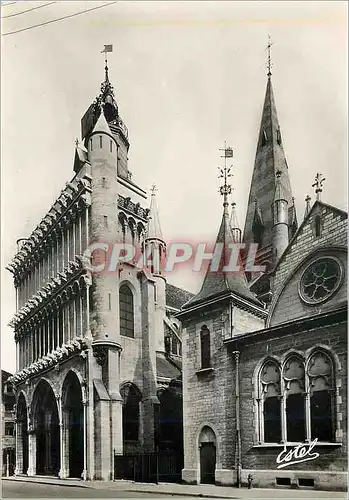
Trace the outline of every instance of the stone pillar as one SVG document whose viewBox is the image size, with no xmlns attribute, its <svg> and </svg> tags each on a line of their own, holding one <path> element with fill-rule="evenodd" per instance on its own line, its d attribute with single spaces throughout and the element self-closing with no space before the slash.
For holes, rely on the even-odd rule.
<svg viewBox="0 0 349 500">
<path fill-rule="evenodd" d="M 119 381 L 120 362 L 121 350 L 111 348 L 108 352 L 108 365 L 109 393 L 111 400 L 111 423 L 112 427 L 111 446 L 112 451 L 111 470 L 111 480 L 114 476 L 114 452 L 121 455 L 123 451 L 122 414 L 123 401 L 119 391 L 120 379 Z"/>
<path fill-rule="evenodd" d="M 23 448 L 22 427 L 22 422 L 17 419 L 16 419 L 15 423 L 16 429 L 16 465 L 14 475 L 18 475 L 22 474 L 23 470 Z"/>
<path fill-rule="evenodd" d="M 141 283 L 141 305 L 142 315 L 141 319 L 142 329 L 142 363 L 143 385 L 142 409 L 143 421 L 143 449 L 150 452 L 155 450 L 155 417 L 160 403 L 157 397 L 156 370 L 156 338 L 155 334 L 154 293 L 154 279 L 143 272 L 138 275 Z"/>
<path fill-rule="evenodd" d="M 60 465 L 59 478 L 65 478 L 69 477 L 69 416 L 69 409 L 61 404 L 61 408 L 60 435 L 61 435 L 60 440 L 60 451 L 61 455 L 60 460 Z"/>
<path fill-rule="evenodd" d="M 31 426 L 28 431 L 28 468 L 27 475 L 30 476 L 35 476 L 36 474 L 36 434 L 35 429 Z"/>
</svg>

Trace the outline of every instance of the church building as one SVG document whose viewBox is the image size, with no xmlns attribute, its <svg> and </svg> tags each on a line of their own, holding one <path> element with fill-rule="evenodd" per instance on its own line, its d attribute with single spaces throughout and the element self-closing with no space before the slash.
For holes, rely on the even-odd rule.
<svg viewBox="0 0 349 500">
<path fill-rule="evenodd" d="M 191 484 L 207 483 L 237 486 L 307 488 L 346 490 L 347 479 L 347 213 L 321 201 L 323 179 L 318 173 L 315 180 L 316 200 L 312 207 L 308 195 L 304 219 L 298 226 L 295 206 L 275 103 L 270 66 L 242 242 L 258 244 L 258 263 L 265 265 L 265 272 L 230 272 L 222 267 L 218 273 L 208 270 L 200 291 L 185 304 L 176 316 L 182 321 L 183 370 L 184 482 Z M 216 242 L 227 248 L 232 244 L 241 242 L 241 231 L 236 222 L 235 203 L 230 215 L 228 199 L 232 187 L 227 183 L 228 170 L 225 166 L 221 191 L 223 198 L 223 214 Z"/>
<path fill-rule="evenodd" d="M 8 268 L 13 275 L 16 292 L 16 313 L 11 323 L 15 333 L 17 370 L 11 380 L 16 392 L 16 474 L 41 475 L 109 480 L 115 477 L 134 479 L 134 462 L 128 469 L 120 458 L 149 453 L 170 453 L 175 462 L 171 470 L 162 471 L 167 480 L 180 475 L 183 464 L 181 364 L 181 335 L 179 322 L 173 317 L 192 294 L 167 283 L 158 265 L 167 246 L 163 238 L 153 189 L 149 207 L 146 192 L 133 181 L 128 165 L 129 140 L 127 127 L 122 121 L 106 65 L 104 81 L 99 95 L 88 109 L 81 121 L 82 137 L 76 144 L 72 177 L 29 237 L 18 241 L 18 250 Z M 112 271 L 92 272 L 100 257 L 86 259 L 86 250 L 94 245 L 112 245 L 117 241 L 124 244 L 130 243 L 148 256 L 153 265 L 140 268 L 130 263 L 119 263 Z"/>
</svg>

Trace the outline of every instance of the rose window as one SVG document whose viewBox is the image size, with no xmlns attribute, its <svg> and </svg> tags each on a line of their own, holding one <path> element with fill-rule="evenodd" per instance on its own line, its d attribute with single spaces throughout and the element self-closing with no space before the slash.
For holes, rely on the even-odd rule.
<svg viewBox="0 0 349 500">
<path fill-rule="evenodd" d="M 315 304 L 327 300 L 338 288 L 340 284 L 342 275 L 342 269 L 340 264 L 335 258 L 323 258 L 314 262 L 306 269 L 301 278 L 300 285 L 300 296 L 305 302 Z"/>
</svg>

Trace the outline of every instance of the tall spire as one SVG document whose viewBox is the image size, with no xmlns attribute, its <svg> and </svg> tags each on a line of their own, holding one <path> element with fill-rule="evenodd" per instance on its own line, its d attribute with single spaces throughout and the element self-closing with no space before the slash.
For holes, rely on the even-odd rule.
<svg viewBox="0 0 349 500">
<path fill-rule="evenodd" d="M 149 213 L 147 228 L 146 233 L 146 240 L 151 239 L 155 239 L 163 241 L 163 238 L 160 223 L 158 210 L 156 198 L 156 193 L 157 189 L 154 183 L 151 189 L 151 197 Z"/>
<path fill-rule="evenodd" d="M 231 294 L 241 298 L 246 299 L 258 306 L 262 305 L 255 296 L 249 289 L 242 263 L 240 258 L 240 265 L 238 271 L 225 271 L 223 267 L 229 265 L 230 252 L 232 248 L 230 245 L 236 244 L 229 218 L 229 210 L 228 195 L 231 194 L 232 188 L 227 179 L 232 176 L 231 171 L 231 167 L 227 169 L 226 158 L 231 158 L 233 155 L 233 151 L 225 145 L 224 152 L 224 167 L 219 169 L 220 173 L 219 178 L 223 178 L 223 184 L 220 188 L 220 193 L 223 197 L 223 211 L 221 223 L 217 236 L 215 244 L 215 249 L 222 247 L 219 270 L 207 270 L 201 290 L 190 301 L 186 303 L 185 308 L 189 308 L 198 303 L 202 303 L 215 297 Z"/>
<path fill-rule="evenodd" d="M 276 187 L 276 172 L 281 171 L 281 188 L 290 208 L 292 201 L 292 193 L 291 189 L 287 163 L 283 147 L 279 122 L 277 114 L 271 77 L 271 68 L 272 64 L 271 60 L 270 49 L 272 44 L 269 38 L 268 48 L 268 76 L 259 134 L 256 152 L 254 167 L 250 189 L 243 241 L 246 243 L 251 243 L 258 240 L 261 248 L 272 247 L 272 229 L 273 223 L 272 208 Z M 263 222 L 263 226 L 256 225 L 256 214 Z M 261 234 L 253 234 L 256 227 Z M 258 215 L 256 212 L 258 206 Z"/>
</svg>

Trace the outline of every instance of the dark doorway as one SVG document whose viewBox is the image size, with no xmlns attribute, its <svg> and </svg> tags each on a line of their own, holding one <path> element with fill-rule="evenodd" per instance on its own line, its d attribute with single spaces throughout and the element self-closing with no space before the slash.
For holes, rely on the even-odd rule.
<svg viewBox="0 0 349 500">
<path fill-rule="evenodd" d="M 70 371 L 67 376 L 64 383 L 64 411 L 66 414 L 65 422 L 68 427 L 66 430 L 66 434 L 68 439 L 69 457 L 69 477 L 76 478 L 81 478 L 84 467 L 84 433 L 83 410 L 82 395 L 80 383 L 77 376 L 74 372 Z"/>
<path fill-rule="evenodd" d="M 199 439 L 200 461 L 200 482 L 203 484 L 215 484 L 216 453 L 216 438 L 215 434 L 212 429 L 208 426 L 204 426 L 200 434 Z"/>
<path fill-rule="evenodd" d="M 33 398 L 34 406 L 34 414 L 36 433 L 36 473 L 39 475 L 58 475 L 60 466 L 60 431 L 57 405 L 55 396 L 49 384 L 45 381 L 41 381 L 37 387 Z"/>
<path fill-rule="evenodd" d="M 215 484 L 215 477 L 216 455 L 216 448 L 213 442 L 205 442 L 200 444 L 200 480 L 201 484 Z"/>
</svg>

